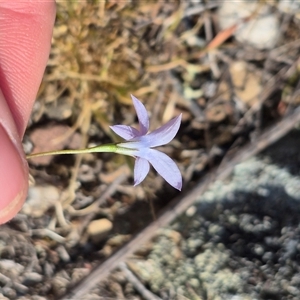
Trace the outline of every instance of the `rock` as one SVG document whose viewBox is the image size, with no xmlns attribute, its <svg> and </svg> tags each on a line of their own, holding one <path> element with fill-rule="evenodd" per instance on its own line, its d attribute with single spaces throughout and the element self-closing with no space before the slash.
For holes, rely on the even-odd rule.
<svg viewBox="0 0 300 300">
<path fill-rule="evenodd" d="M 53 125 L 48 127 L 38 128 L 32 131 L 30 135 L 30 139 L 34 145 L 34 149 L 33 152 L 44 152 L 54 150 L 62 150 L 67 146 L 74 149 L 80 147 L 81 136 L 78 134 L 66 135 L 71 128 L 67 126 L 63 125 Z M 31 163 L 35 165 L 48 165 L 52 159 L 53 156 L 41 156 L 43 157 L 38 157 L 30 160 Z"/>
<path fill-rule="evenodd" d="M 10 278 L 0 273 L 0 281 L 1 285 L 5 286 L 6 285 L 10 282 Z"/>
<path fill-rule="evenodd" d="M 280 0 L 277 7 L 279 11 L 283 12 L 284 13 L 296 15 L 300 14 L 300 2 L 298 1 L 292 1 Z"/>
<path fill-rule="evenodd" d="M 64 246 L 61 245 L 56 248 L 56 253 L 57 251 L 58 255 L 63 262 L 68 262 L 70 261 L 70 257 L 68 252 L 67 251 Z"/>
<path fill-rule="evenodd" d="M 43 280 L 43 276 L 42 275 L 35 272 L 26 272 L 28 273 L 24 273 L 22 277 L 23 277 L 22 283 L 27 286 L 28 285 L 33 285 L 42 281 Z"/>
<path fill-rule="evenodd" d="M 230 73 L 236 96 L 242 101 L 249 106 L 251 106 L 258 102 L 258 97 L 261 92 L 262 88 L 259 81 L 259 77 L 252 70 L 252 72 L 244 61 L 235 61 L 230 66 Z"/>
<path fill-rule="evenodd" d="M 6 276 L 13 277 L 18 277 L 24 270 L 24 266 L 11 260 L 3 259 L 1 259 L 0 262 L 0 269 L 1 273 L 5 273 Z"/>
<path fill-rule="evenodd" d="M 5 297 L 2 292 L 1 294 L 0 292 L 0 300 L 9 300 L 9 298 Z"/>
<path fill-rule="evenodd" d="M 59 295 L 61 295 L 65 293 L 70 282 L 70 278 L 67 273 L 67 272 L 63 270 L 56 274 L 52 281 L 52 286 L 54 294 L 58 296 Z"/>
<path fill-rule="evenodd" d="M 2 291 L 4 296 L 9 298 L 3 298 L 5 297 L 1 298 L 0 296 L 0 300 L 5 299 L 15 299 L 17 295 L 16 291 L 10 287 L 6 286 L 5 286 L 1 289 Z"/>
<path fill-rule="evenodd" d="M 222 30 L 224 30 L 236 24 L 240 24 L 234 35 L 239 42 L 248 44 L 260 50 L 263 49 L 272 49 L 276 44 L 280 36 L 279 33 L 279 21 L 276 15 L 271 13 L 271 9 L 266 5 L 259 7 L 258 1 L 250 1 L 243 0 L 239 1 L 224 1 L 218 12 L 219 16 L 219 23 Z M 251 16 L 253 14 L 257 14 L 250 21 L 241 23 L 243 19 Z"/>
<path fill-rule="evenodd" d="M 53 264 L 48 263 L 50 262 L 45 262 L 44 267 L 44 275 L 48 277 L 52 277 L 54 273 L 54 268 Z"/>
<path fill-rule="evenodd" d="M 15 284 L 13 284 L 16 291 L 21 294 L 26 294 L 28 292 L 29 288 L 26 286 L 22 284 L 15 282 L 13 283 Z"/>
<path fill-rule="evenodd" d="M 95 294 L 87 294 L 89 295 L 85 295 L 85 300 L 101 300 L 104 298 L 100 296 Z"/>
<path fill-rule="evenodd" d="M 75 283 L 77 282 L 81 279 L 89 274 L 91 270 L 87 268 L 77 268 L 73 269 L 71 277 L 71 283 Z"/>
<path fill-rule="evenodd" d="M 64 120 L 68 118 L 72 115 L 72 103 L 66 98 L 61 98 L 54 103 L 52 103 L 47 105 L 47 109 L 45 111 L 45 115 L 46 115 L 52 120 L 57 120 L 59 121 Z"/>
<path fill-rule="evenodd" d="M 87 231 L 92 240 L 96 243 L 101 241 L 107 237 L 113 226 L 112 222 L 107 219 L 103 218 L 104 219 L 95 220 L 91 222 L 88 226 Z"/>
<path fill-rule="evenodd" d="M 61 295 L 65 293 L 69 284 L 69 280 L 65 279 L 67 278 L 64 278 L 57 276 L 53 279 L 52 284 L 53 290 L 56 296 L 57 295 Z"/>
<path fill-rule="evenodd" d="M 42 217 L 48 209 L 52 207 L 59 199 L 60 195 L 59 191 L 56 187 L 52 186 L 33 186 L 29 188 L 27 201 L 25 203 L 21 211 L 23 213 L 29 216 L 37 218 Z"/>
</svg>

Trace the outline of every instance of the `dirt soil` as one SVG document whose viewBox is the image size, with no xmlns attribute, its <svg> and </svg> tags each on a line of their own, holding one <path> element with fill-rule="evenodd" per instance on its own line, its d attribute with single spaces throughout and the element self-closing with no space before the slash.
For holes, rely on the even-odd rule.
<svg viewBox="0 0 300 300">
<path fill-rule="evenodd" d="M 183 177 L 183 193 L 187 194 L 210 172 L 237 154 L 244 145 L 256 143 L 263 131 L 296 112 L 299 105 L 300 8 L 297 1 L 241 2 L 228 1 L 182 2 L 162 1 L 65 1 L 57 3 L 57 15 L 49 61 L 22 145 L 26 153 L 65 149 L 77 149 L 121 141 L 110 129 L 110 125 L 121 124 L 137 126 L 137 119 L 130 97 L 132 93 L 144 103 L 150 115 L 150 130 L 154 130 L 178 114 L 183 114 L 180 130 L 173 141 L 159 149 L 171 157 L 178 165 Z M 215 180 L 205 193 L 195 196 L 193 205 L 178 215 L 172 223 L 159 229 L 147 243 L 138 245 L 139 250 L 125 260 L 105 279 L 93 286 L 81 299 L 208 299 L 242 300 L 251 299 L 300 299 L 300 184 L 299 127 L 295 129 L 263 152 L 237 165 L 231 175 L 223 181 Z M 31 180 L 28 198 L 22 210 L 11 222 L 2 226 L 0 234 L 0 299 L 63 299 L 97 266 L 132 239 L 134 235 L 151 224 L 165 207 L 180 193 L 171 187 L 152 169 L 142 184 L 133 187 L 133 159 L 118 154 L 98 154 L 52 156 L 29 160 Z"/>
</svg>

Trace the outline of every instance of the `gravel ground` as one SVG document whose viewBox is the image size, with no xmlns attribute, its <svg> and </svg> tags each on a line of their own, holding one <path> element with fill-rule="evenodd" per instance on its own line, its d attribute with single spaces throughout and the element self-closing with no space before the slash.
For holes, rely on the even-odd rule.
<svg viewBox="0 0 300 300">
<path fill-rule="evenodd" d="M 299 263 L 300 245 L 299 241 L 300 233 L 299 221 L 300 217 L 300 179 L 299 174 L 300 156 L 298 152 L 300 141 L 300 131 L 296 130 L 265 152 L 237 166 L 231 177 L 224 182 L 217 182 L 204 194 L 199 196 L 194 205 L 167 228 L 162 228 L 155 238 L 127 263 L 128 268 L 139 278 L 145 288 L 162 299 L 230 299 L 234 300 L 249 299 L 291 299 L 295 300 L 300 298 L 300 286 Z M 0 299 L 48 299 L 40 296 L 21 296 L 34 286 L 37 291 L 48 290 L 50 281 L 44 281 L 42 276 L 35 272 L 39 265 L 33 254 L 36 250 L 30 248 L 25 236 L 5 230 L 1 235 L 2 244 L 1 252 L 4 257 L 18 257 L 14 261 L 2 258 L 0 266 L 1 274 L 0 278 L 2 295 Z M 116 270 L 106 282 L 102 283 L 84 299 L 143 299 L 122 271 Z M 52 289 L 64 288 L 71 280 L 62 269 L 51 279 Z M 72 274 L 71 283 L 86 275 L 82 273 L 85 269 L 75 268 Z M 17 262 L 25 257 L 31 259 L 26 268 Z M 16 243 L 19 247 L 11 247 L 12 254 L 6 245 Z M 53 257 L 61 254 L 57 247 L 57 254 L 52 253 Z M 40 260 L 44 254 L 39 253 Z"/>
<path fill-rule="evenodd" d="M 165 299 L 296 299 L 300 299 L 300 269 L 299 265 L 300 245 L 299 241 L 300 233 L 299 221 L 300 217 L 300 177 L 295 175 L 299 169 L 300 157 L 298 152 L 300 140 L 300 131 L 295 131 L 258 157 L 253 158 L 237 166 L 232 177 L 225 182 L 217 182 L 203 195 L 199 196 L 195 204 L 169 227 L 162 229 L 156 238 L 154 245 L 145 260 L 134 259 L 127 264 L 136 275 L 156 294 Z"/>
</svg>

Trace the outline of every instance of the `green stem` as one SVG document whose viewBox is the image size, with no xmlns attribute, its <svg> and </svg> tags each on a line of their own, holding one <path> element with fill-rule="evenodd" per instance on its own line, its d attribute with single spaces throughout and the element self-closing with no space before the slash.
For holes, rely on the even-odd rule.
<svg viewBox="0 0 300 300">
<path fill-rule="evenodd" d="M 106 145 L 97 146 L 89 148 L 83 149 L 77 149 L 73 150 L 69 149 L 63 150 L 57 150 L 45 152 L 36 153 L 27 155 L 25 159 L 29 159 L 39 157 L 52 155 L 71 154 L 81 154 L 99 152 L 116 152 L 118 148 L 115 144 L 104 144 Z"/>
</svg>

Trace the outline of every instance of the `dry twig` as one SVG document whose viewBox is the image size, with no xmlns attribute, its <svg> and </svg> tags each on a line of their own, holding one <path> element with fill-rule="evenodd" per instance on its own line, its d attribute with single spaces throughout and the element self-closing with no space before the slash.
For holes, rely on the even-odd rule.
<svg viewBox="0 0 300 300">
<path fill-rule="evenodd" d="M 128 269 L 127 265 L 123 262 L 121 264 L 120 262 L 119 268 L 126 276 L 127 279 L 134 287 L 145 300 L 160 300 L 162 299 L 158 297 L 152 293 L 148 290 L 146 288 L 134 274 Z"/>
</svg>

